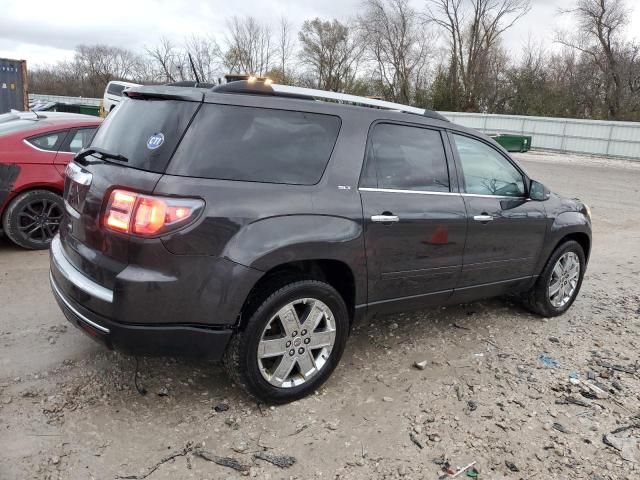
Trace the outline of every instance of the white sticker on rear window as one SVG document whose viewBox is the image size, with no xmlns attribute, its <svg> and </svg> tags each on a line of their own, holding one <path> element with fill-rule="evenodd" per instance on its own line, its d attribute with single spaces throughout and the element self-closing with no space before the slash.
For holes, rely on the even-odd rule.
<svg viewBox="0 0 640 480">
<path fill-rule="evenodd" d="M 147 148 L 151 150 L 154 150 L 158 148 L 164 143 L 164 138 L 165 140 L 163 133 L 156 133 L 150 137 L 147 142 Z"/>
</svg>

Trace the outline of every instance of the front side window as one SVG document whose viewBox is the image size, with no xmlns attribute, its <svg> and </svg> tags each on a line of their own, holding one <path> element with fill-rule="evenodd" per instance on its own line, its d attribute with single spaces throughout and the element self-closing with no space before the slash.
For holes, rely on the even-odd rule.
<svg viewBox="0 0 640 480">
<path fill-rule="evenodd" d="M 341 122 L 339 117 L 313 113 L 227 105 L 205 104 L 199 111 L 180 144 L 167 170 L 167 174 L 205 178 L 303 185 L 312 185 L 319 181 L 329 160 L 340 129 Z"/>
<path fill-rule="evenodd" d="M 36 147 L 43 150 L 56 151 L 59 144 L 62 139 L 65 135 L 66 131 L 58 132 L 28 138 L 27 142 Z"/>
<path fill-rule="evenodd" d="M 424 191 L 449 192 L 449 178 L 445 152 L 440 131 L 394 124 L 378 124 L 373 129 L 367 151 L 366 167 L 363 179 L 363 186 L 369 186 L 373 185 L 383 189 L 390 189 Z"/>
<path fill-rule="evenodd" d="M 465 187 L 465 192 L 471 194 L 521 197 L 525 196 L 525 189 L 523 176 L 509 161 L 495 150 L 483 142 L 465 136 L 454 134 L 453 136 L 462 167 Z"/>
</svg>

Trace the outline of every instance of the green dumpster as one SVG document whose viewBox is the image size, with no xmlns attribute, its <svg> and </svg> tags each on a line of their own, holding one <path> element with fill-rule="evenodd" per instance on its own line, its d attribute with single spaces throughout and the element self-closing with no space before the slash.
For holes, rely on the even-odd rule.
<svg viewBox="0 0 640 480">
<path fill-rule="evenodd" d="M 530 150 L 532 141 L 532 137 L 524 135 L 502 134 L 490 135 L 493 139 L 509 152 L 526 152 Z"/>
<path fill-rule="evenodd" d="M 100 116 L 100 106 L 98 105 L 81 105 L 80 108 L 80 113 L 83 114 L 95 116 Z"/>
</svg>

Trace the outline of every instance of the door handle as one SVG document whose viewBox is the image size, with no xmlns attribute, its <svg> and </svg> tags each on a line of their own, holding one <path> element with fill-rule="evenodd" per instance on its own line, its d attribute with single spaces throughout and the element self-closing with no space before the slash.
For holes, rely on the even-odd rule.
<svg viewBox="0 0 640 480">
<path fill-rule="evenodd" d="M 488 222 L 493 220 L 494 218 L 493 216 L 483 213 L 484 214 L 474 216 L 473 218 L 475 221 L 484 222 Z"/>
<path fill-rule="evenodd" d="M 390 214 L 383 214 L 381 215 L 375 215 L 371 216 L 371 221 L 377 223 L 396 223 L 400 220 L 398 216 Z"/>
</svg>

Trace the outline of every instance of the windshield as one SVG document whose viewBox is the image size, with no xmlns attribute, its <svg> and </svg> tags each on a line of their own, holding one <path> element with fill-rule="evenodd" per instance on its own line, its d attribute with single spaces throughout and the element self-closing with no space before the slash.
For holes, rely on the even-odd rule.
<svg viewBox="0 0 640 480">
<path fill-rule="evenodd" d="M 143 170 L 159 173 L 163 173 L 169 160 L 195 112 L 200 104 L 195 102 L 155 99 L 126 99 L 114 111 L 109 114 L 98 130 L 90 146 L 99 148 L 114 155 L 119 155 L 128 159 L 126 166 Z"/>
</svg>

